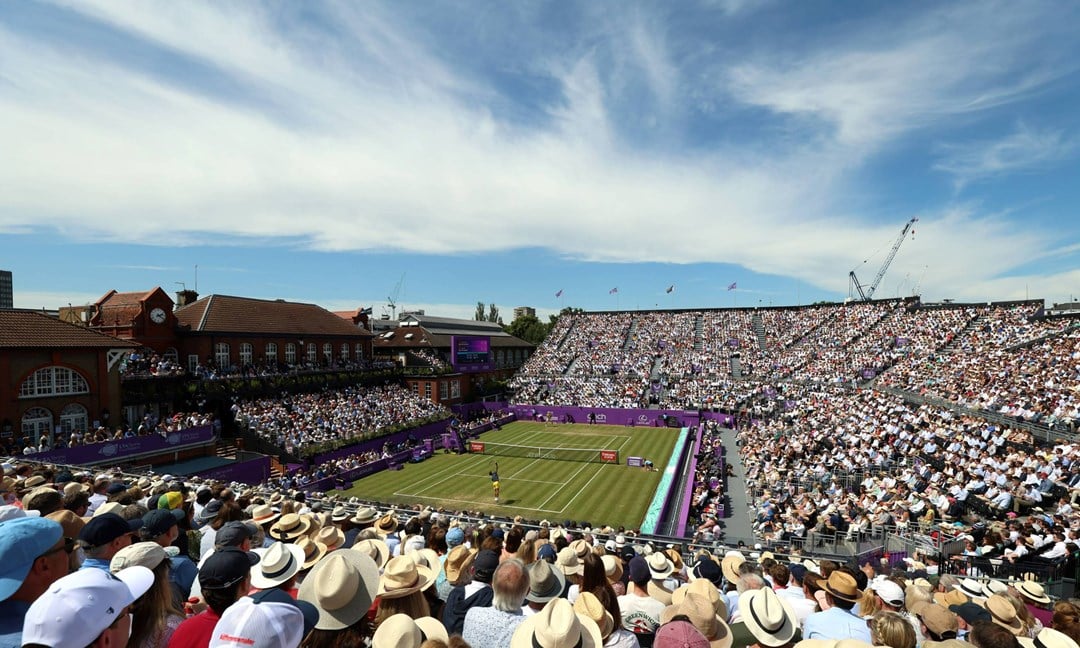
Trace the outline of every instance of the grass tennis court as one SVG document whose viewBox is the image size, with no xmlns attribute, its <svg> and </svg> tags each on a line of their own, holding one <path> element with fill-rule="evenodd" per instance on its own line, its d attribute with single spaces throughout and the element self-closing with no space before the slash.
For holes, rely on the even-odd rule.
<svg viewBox="0 0 1080 648">
<path fill-rule="evenodd" d="M 678 429 L 569 424 L 548 424 L 518 421 L 482 435 L 479 439 L 484 442 L 566 449 L 579 448 L 618 450 L 620 465 L 526 457 L 444 454 L 440 451 L 423 462 L 406 464 L 402 470 L 382 472 L 357 481 L 345 495 L 403 505 L 422 504 L 454 510 L 467 510 L 509 516 L 521 515 L 527 519 L 571 520 L 631 527 L 639 527 L 660 480 L 661 472 L 627 467 L 625 461 L 628 456 L 647 457 L 662 471 L 667 464 L 679 433 Z M 501 487 L 500 502 L 495 504 L 489 474 L 496 460 L 499 465 Z"/>
</svg>

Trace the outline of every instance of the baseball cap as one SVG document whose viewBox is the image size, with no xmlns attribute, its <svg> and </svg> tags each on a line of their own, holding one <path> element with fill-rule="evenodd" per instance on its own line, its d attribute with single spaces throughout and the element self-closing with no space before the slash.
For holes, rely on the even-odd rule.
<svg viewBox="0 0 1080 648">
<path fill-rule="evenodd" d="M 12 505 L 4 505 L 0 507 L 0 522 L 28 517 L 40 517 L 39 511 L 27 511 L 22 508 Z"/>
<path fill-rule="evenodd" d="M 202 589 L 224 589 L 234 586 L 250 573 L 250 568 L 259 563 L 259 556 L 252 552 L 245 552 L 236 548 L 228 547 L 217 550 L 208 556 L 198 572 L 198 577 Z"/>
<path fill-rule="evenodd" d="M 285 603 L 293 605 L 299 608 L 304 618 L 304 636 L 306 637 L 319 621 L 319 611 L 317 607 L 308 601 L 296 599 L 283 590 L 277 588 L 273 588 L 251 594 L 250 597 L 257 603 L 270 602 Z"/>
<path fill-rule="evenodd" d="M 107 488 L 106 493 L 109 495 L 114 495 L 125 492 L 127 490 L 127 486 L 121 482 L 117 482 L 112 484 Z"/>
<path fill-rule="evenodd" d="M 491 550 L 483 550 L 478 553 L 473 563 L 473 567 L 474 577 L 483 582 L 488 581 L 499 564 L 499 558 L 498 554 Z"/>
<path fill-rule="evenodd" d="M 134 566 L 142 566 L 152 570 L 156 568 L 167 556 L 165 549 L 155 542 L 138 542 L 122 549 L 113 556 L 110 563 L 110 572 L 116 573 L 126 568 Z"/>
<path fill-rule="evenodd" d="M 215 546 L 219 548 L 224 547 L 239 547 L 244 541 L 253 537 L 257 534 L 258 530 L 257 526 L 252 522 L 238 521 L 233 521 L 225 524 L 220 528 L 214 538 Z"/>
<path fill-rule="evenodd" d="M 904 592 L 900 586 L 893 581 L 883 578 L 876 580 L 870 584 L 870 589 L 876 592 L 881 599 L 890 605 L 897 607 L 903 606 L 905 599 Z"/>
<path fill-rule="evenodd" d="M 643 585 L 651 579 L 651 573 L 648 564 L 645 559 L 639 556 L 636 556 L 629 561 L 629 580 L 638 585 Z"/>
<path fill-rule="evenodd" d="M 557 551 L 555 545 L 546 542 L 545 544 L 541 545 L 537 551 L 537 558 L 553 562 L 557 557 Z"/>
<path fill-rule="evenodd" d="M 155 538 L 166 533 L 180 521 L 185 516 L 182 510 L 155 509 L 145 514 L 142 518 L 144 531 L 150 538 Z"/>
<path fill-rule="evenodd" d="M 53 520 L 37 517 L 23 517 L 0 522 L 0 600 L 5 600 L 17 591 L 29 573 L 34 561 L 59 541 L 63 532 L 61 525 Z"/>
<path fill-rule="evenodd" d="M 451 547 L 457 546 L 463 544 L 465 538 L 464 531 L 459 527 L 455 527 L 448 530 L 445 536 L 445 540 L 448 546 Z"/>
<path fill-rule="evenodd" d="M 961 604 L 951 605 L 948 609 L 961 618 L 970 625 L 982 621 L 992 621 L 993 617 L 989 611 L 975 603 L 971 602 Z"/>
<path fill-rule="evenodd" d="M 91 547 L 97 547 L 105 545 L 119 537 L 136 531 L 144 525 L 142 518 L 127 520 L 114 513 L 106 513 L 99 515 L 95 515 L 84 527 L 77 538 Z"/>
<path fill-rule="evenodd" d="M 659 627 L 655 634 L 653 644 L 654 648 L 710 648 L 710 642 L 691 622 L 682 620 L 674 620 Z"/>
<path fill-rule="evenodd" d="M 213 630 L 209 644 L 210 648 L 296 648 L 304 638 L 304 615 L 295 602 L 285 602 L 275 599 L 264 598 L 260 600 L 246 596 L 241 598 L 225 610 Z"/>
<path fill-rule="evenodd" d="M 179 509 L 182 507 L 184 499 L 182 494 L 179 492 L 172 491 L 161 494 L 157 499 L 157 509 Z"/>
<path fill-rule="evenodd" d="M 100 569 L 83 569 L 55 581 L 30 607 L 24 619 L 22 642 L 26 644 L 37 644 L 58 648 L 82 648 L 95 639 L 117 619 L 128 606 L 150 589 L 155 579 L 150 569 L 135 565 L 113 574 Z"/>
</svg>

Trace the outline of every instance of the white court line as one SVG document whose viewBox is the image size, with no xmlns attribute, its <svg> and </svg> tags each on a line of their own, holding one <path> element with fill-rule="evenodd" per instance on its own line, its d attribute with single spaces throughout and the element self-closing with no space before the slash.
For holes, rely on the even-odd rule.
<svg viewBox="0 0 1080 648">
<path fill-rule="evenodd" d="M 562 487 L 558 488 L 551 496 L 540 505 L 542 507 L 547 505 L 549 501 L 557 495 L 568 485 L 573 482 L 573 481 L 580 472 L 590 465 L 586 463 L 576 472 L 564 483 Z M 559 512 L 565 511 L 566 506 Z"/>
<path fill-rule="evenodd" d="M 527 479 L 515 478 L 512 481 L 516 483 L 519 482 L 535 483 L 553 485 L 557 485 L 564 484 L 564 482 L 551 481 Z M 473 477 L 488 477 L 488 475 L 481 475 L 462 473 L 458 476 Z M 502 481 L 511 481 L 509 478 Z"/>
<path fill-rule="evenodd" d="M 570 506 L 582 493 L 586 491 L 589 485 L 607 466 L 602 464 L 600 467 L 585 485 L 579 490 L 578 494 L 569 500 L 560 512 L 561 513 L 565 512 Z M 617 451 L 621 452 L 623 447 L 630 438 L 626 436 L 626 440 L 618 447 Z M 544 502 L 545 505 L 548 502 Z"/>
<path fill-rule="evenodd" d="M 479 501 L 475 500 L 469 500 L 439 497 L 424 496 L 395 492 L 394 495 L 402 497 L 410 497 L 416 499 L 421 499 L 451 502 L 455 502 L 472 505 L 480 506 L 488 504 L 488 500 Z M 540 511 L 548 513 L 561 513 L 561 511 L 531 507 L 527 507 L 504 505 L 499 504 L 500 508 Z"/>
</svg>

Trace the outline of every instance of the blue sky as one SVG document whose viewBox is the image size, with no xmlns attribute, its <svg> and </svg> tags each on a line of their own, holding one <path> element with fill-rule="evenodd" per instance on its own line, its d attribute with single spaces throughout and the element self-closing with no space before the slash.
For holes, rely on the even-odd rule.
<svg viewBox="0 0 1080 648">
<path fill-rule="evenodd" d="M 0 3 L 0 267 L 15 271 L 16 306 L 50 308 L 93 300 L 105 292 L 195 286 L 201 292 L 308 301 L 338 310 L 370 305 L 380 314 L 400 282 L 397 303 L 439 315 L 470 316 L 477 301 L 536 307 L 543 315 L 566 305 L 594 309 L 679 308 L 808 303 L 847 297 L 849 269 L 870 282 L 907 219 L 920 218 L 877 291 L 879 297 L 920 293 L 928 300 L 1068 299 L 1080 293 L 1080 42 L 1074 37 L 1080 9 L 1076 2 L 857 3 L 718 0 L 695 2 L 363 2 L 178 3 L 93 1 Z"/>
</svg>

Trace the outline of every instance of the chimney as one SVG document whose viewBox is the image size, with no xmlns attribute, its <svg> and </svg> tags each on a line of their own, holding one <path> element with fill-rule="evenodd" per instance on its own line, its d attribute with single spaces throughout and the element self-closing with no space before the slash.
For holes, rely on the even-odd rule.
<svg viewBox="0 0 1080 648">
<path fill-rule="evenodd" d="M 198 300 L 198 293 L 193 290 L 184 289 L 176 292 L 176 308 L 181 308 Z"/>
</svg>

